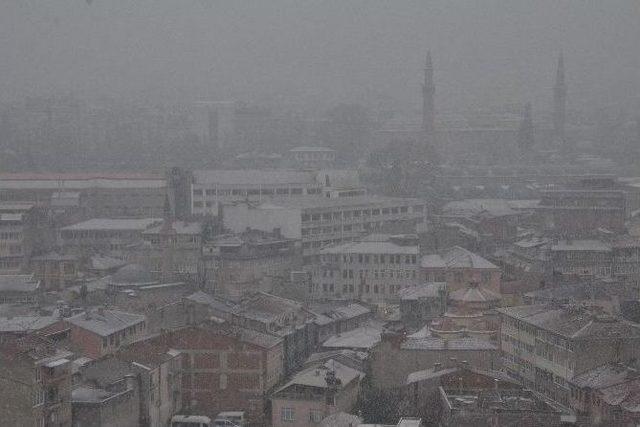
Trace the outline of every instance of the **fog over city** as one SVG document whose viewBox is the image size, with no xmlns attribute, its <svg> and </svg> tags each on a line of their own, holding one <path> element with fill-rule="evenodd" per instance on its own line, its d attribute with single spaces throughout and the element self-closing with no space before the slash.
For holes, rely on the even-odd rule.
<svg viewBox="0 0 640 427">
<path fill-rule="evenodd" d="M 0 427 L 572 427 L 640 426 L 640 3 L 636 0 L 485 0 L 481 1 L 407 0 L 0 0 Z"/>
<path fill-rule="evenodd" d="M 147 0 L 82 1 L 9 0 L 3 3 L 0 18 L 0 52 L 2 56 L 0 91 L 3 98 L 18 99 L 28 95 L 71 93 L 79 97 L 143 97 L 187 100 L 209 98 L 218 100 L 239 99 L 292 103 L 309 107 L 339 102 L 389 103 L 395 108 L 417 107 L 415 74 L 423 65 L 425 49 L 430 48 L 438 64 L 438 99 L 443 108 L 464 109 L 531 99 L 535 108 L 550 108 L 543 91 L 550 88 L 558 51 L 565 50 L 571 74 L 572 108 L 589 108 L 593 103 L 620 104 L 639 103 L 633 88 L 637 87 L 640 64 L 640 7 L 635 0 L 563 1 L 490 0 L 479 2 L 421 1 L 316 1 L 277 0 L 273 1 Z"/>
</svg>

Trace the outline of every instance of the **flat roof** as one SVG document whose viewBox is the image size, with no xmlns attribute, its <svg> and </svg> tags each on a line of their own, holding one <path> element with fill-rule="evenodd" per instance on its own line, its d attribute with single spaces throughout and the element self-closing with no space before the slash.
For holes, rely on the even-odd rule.
<svg viewBox="0 0 640 427">
<path fill-rule="evenodd" d="M 90 331 L 101 336 L 108 336 L 127 328 L 144 322 L 146 318 L 142 315 L 115 310 L 104 310 L 100 312 L 96 310 L 90 312 L 88 317 L 84 312 L 65 319 L 65 321 L 79 327 Z"/>
<path fill-rule="evenodd" d="M 39 281 L 35 280 L 33 274 L 19 274 L 17 275 L 0 275 L 0 292 L 34 292 L 38 289 L 40 285 Z"/>
<path fill-rule="evenodd" d="M 299 185 L 319 185 L 316 181 L 315 174 L 311 172 L 281 169 L 243 169 L 239 170 L 197 170 L 193 171 L 194 185 Z"/>
<path fill-rule="evenodd" d="M 419 250 L 417 245 L 400 245 L 390 242 L 352 242 L 326 248 L 321 250 L 320 254 L 398 254 L 417 255 Z"/>
<path fill-rule="evenodd" d="M 137 173 L 114 173 L 0 173 L 0 189 L 48 189 L 61 191 L 97 188 L 166 188 L 166 181 L 162 175 Z"/>
<path fill-rule="evenodd" d="M 93 230 L 121 230 L 142 231 L 162 222 L 161 218 L 124 219 L 99 218 L 95 218 L 64 227 L 60 230 L 68 231 Z"/>
</svg>

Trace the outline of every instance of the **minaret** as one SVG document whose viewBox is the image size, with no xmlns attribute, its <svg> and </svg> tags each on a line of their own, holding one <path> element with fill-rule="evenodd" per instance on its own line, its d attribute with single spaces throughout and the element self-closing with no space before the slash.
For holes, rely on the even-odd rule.
<svg viewBox="0 0 640 427">
<path fill-rule="evenodd" d="M 521 153 L 525 153 L 529 152 L 533 148 L 534 142 L 534 130 L 532 118 L 531 108 L 531 104 L 529 101 L 525 106 L 525 107 L 519 130 L 518 138 L 518 142 L 519 148 Z"/>
<path fill-rule="evenodd" d="M 423 96 L 423 129 L 426 134 L 429 143 L 433 142 L 433 138 L 435 127 L 435 119 L 434 102 L 435 86 L 433 82 L 433 68 L 430 50 L 427 53 L 424 71 Z"/>
<path fill-rule="evenodd" d="M 174 278 L 174 243 L 176 236 L 176 232 L 173 226 L 173 218 L 168 195 L 165 197 L 163 222 L 159 232 L 161 254 L 160 277 L 163 283 L 173 282 Z"/>
<path fill-rule="evenodd" d="M 557 142 L 560 146 L 560 150 L 567 151 L 568 149 L 565 137 L 566 100 L 567 90 L 565 79 L 564 61 L 562 51 L 559 56 L 557 68 L 556 79 L 554 87 L 554 109 L 553 113 L 554 135 Z"/>
</svg>

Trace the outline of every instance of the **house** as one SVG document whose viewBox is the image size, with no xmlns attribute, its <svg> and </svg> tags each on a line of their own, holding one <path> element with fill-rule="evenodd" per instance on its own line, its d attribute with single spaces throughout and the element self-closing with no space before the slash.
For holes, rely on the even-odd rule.
<svg viewBox="0 0 640 427">
<path fill-rule="evenodd" d="M 48 290 L 61 290 L 74 284 L 78 278 L 78 274 L 80 269 L 79 257 L 72 255 L 66 255 L 53 251 L 45 254 L 32 257 L 30 261 L 30 267 L 33 272 L 35 278 L 41 282 L 43 289 Z"/>
<path fill-rule="evenodd" d="M 479 369 L 490 370 L 498 370 L 501 366 L 499 346 L 488 341 L 474 337 L 450 338 L 443 338 L 435 336 L 407 336 L 401 332 L 386 331 L 382 336 L 382 340 L 371 350 L 370 363 L 373 383 L 376 388 L 384 390 L 395 390 L 402 386 L 408 375 L 412 372 L 433 367 L 435 363 L 446 363 L 452 360 L 466 361 Z"/>
<path fill-rule="evenodd" d="M 277 228 L 271 232 L 249 229 L 239 233 L 218 235 L 203 246 L 202 257 L 204 275 L 203 279 L 208 289 L 214 290 L 216 294 L 233 298 L 238 298 L 255 291 L 272 292 L 289 280 L 291 271 L 299 270 L 302 265 L 300 240 L 285 238 Z"/>
<path fill-rule="evenodd" d="M 437 253 L 423 256 L 420 262 L 420 273 L 422 281 L 433 282 L 447 282 L 447 288 L 449 292 L 455 291 L 462 288 L 466 288 L 470 283 L 476 283 L 496 293 L 500 293 L 500 283 L 501 273 L 500 268 L 484 258 L 464 248 L 458 246 L 454 246 Z"/>
<path fill-rule="evenodd" d="M 95 359 L 105 355 L 113 353 L 122 347 L 143 337 L 146 333 L 146 316 L 121 311 L 99 308 L 94 310 L 89 309 L 82 313 L 64 319 L 71 329 L 70 336 L 71 343 L 80 350 L 82 355 Z"/>
<path fill-rule="evenodd" d="M 249 426 L 257 426 L 264 425 L 268 394 L 281 379 L 283 374 L 283 342 L 281 338 L 232 325 L 209 322 L 194 326 L 189 326 L 148 338 L 145 342 L 159 353 L 164 353 L 172 349 L 179 353 L 182 361 L 181 395 L 182 401 L 182 412 L 202 414 L 214 419 L 219 412 L 227 410 L 245 411 Z"/>
<path fill-rule="evenodd" d="M 181 393 L 181 354 L 173 350 L 165 351 L 150 341 L 144 340 L 132 344 L 116 354 L 86 363 L 79 369 L 77 383 L 72 396 L 73 403 L 74 421 L 80 426 L 88 424 L 99 426 L 117 425 L 146 426 L 168 425 L 173 414 L 180 411 L 182 402 Z"/>
<path fill-rule="evenodd" d="M 35 426 L 52 425 L 64 427 L 72 427 L 71 398 L 71 352 L 57 348 L 49 341 L 34 334 L 19 338 L 15 337 L 4 340 L 0 346 L 0 413 L 2 417 L 1 424 L 9 426 Z"/>
<path fill-rule="evenodd" d="M 272 416 L 271 425 L 275 427 L 283 427 L 293 424 L 300 427 L 315 426 L 328 416 L 337 412 L 350 412 L 355 405 L 364 373 L 342 364 L 334 360 L 329 360 L 322 364 L 308 368 L 296 374 L 285 384 L 277 389 L 271 396 L 272 410 Z"/>
<path fill-rule="evenodd" d="M 101 387 L 84 385 L 74 388 L 71 398 L 73 417 L 73 427 L 81 427 L 87 425 L 102 427 L 120 426 L 125 427 L 136 427 L 141 425 L 140 420 L 140 388 L 135 376 L 129 375 Z"/>
</svg>

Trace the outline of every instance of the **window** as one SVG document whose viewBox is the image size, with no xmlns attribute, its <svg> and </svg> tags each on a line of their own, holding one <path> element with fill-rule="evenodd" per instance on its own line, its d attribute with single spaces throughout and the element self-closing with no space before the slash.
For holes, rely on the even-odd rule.
<svg viewBox="0 0 640 427">
<path fill-rule="evenodd" d="M 323 419 L 322 412 L 318 410 L 311 409 L 309 414 L 309 418 L 310 422 L 315 423 L 320 423 L 322 420 Z"/>
<path fill-rule="evenodd" d="M 34 396 L 33 400 L 34 406 L 36 406 L 44 404 L 45 398 L 45 393 L 43 389 L 37 389 L 34 394 Z"/>
<path fill-rule="evenodd" d="M 290 422 L 294 421 L 294 412 L 293 408 L 282 408 L 281 411 L 281 417 L 282 421 L 285 421 Z"/>
<path fill-rule="evenodd" d="M 219 387 L 221 390 L 225 390 L 227 387 L 227 375 L 225 374 L 221 374 L 219 378 L 220 384 L 219 382 Z"/>
</svg>

